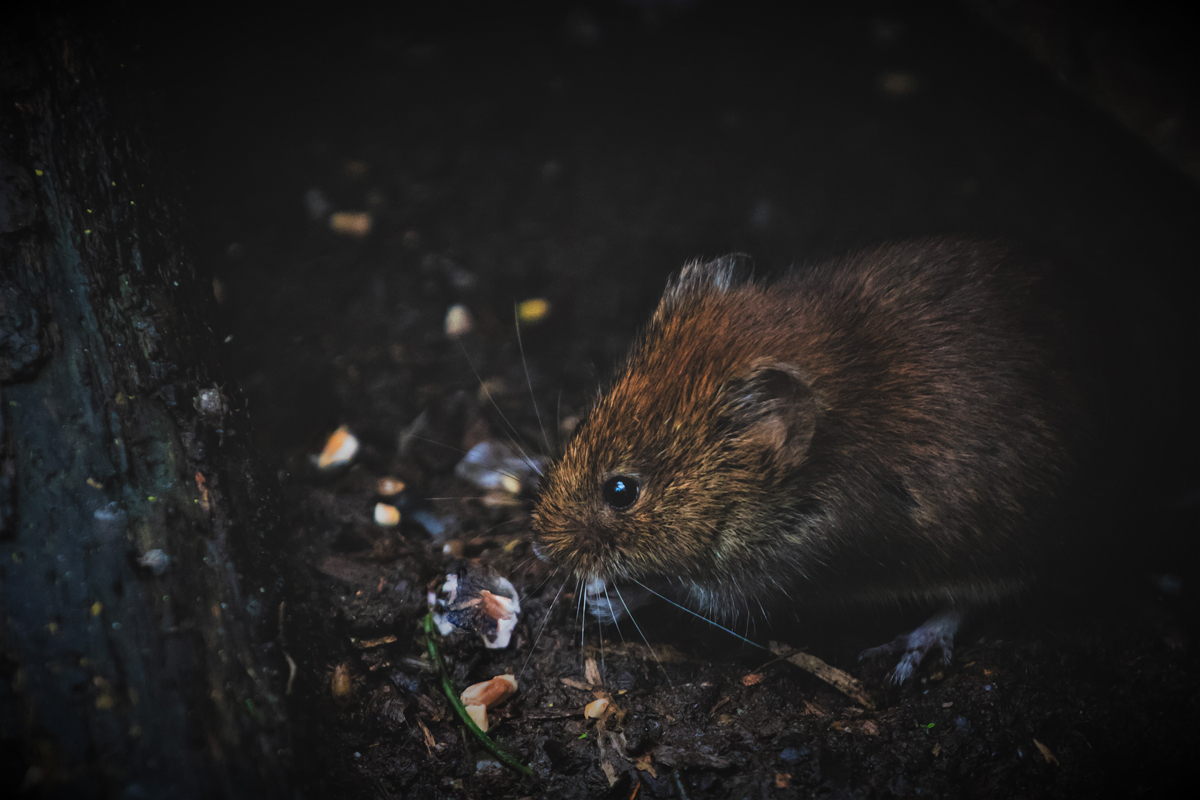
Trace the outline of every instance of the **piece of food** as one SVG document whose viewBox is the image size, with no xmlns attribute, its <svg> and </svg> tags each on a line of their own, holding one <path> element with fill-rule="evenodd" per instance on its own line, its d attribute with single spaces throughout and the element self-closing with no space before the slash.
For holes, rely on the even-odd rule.
<svg viewBox="0 0 1200 800">
<path fill-rule="evenodd" d="M 393 527 L 399 524 L 400 520 L 400 512 L 396 507 L 385 503 L 377 503 L 374 512 L 374 517 L 377 524 L 386 527 Z"/>
<path fill-rule="evenodd" d="M 335 468 L 349 463 L 355 456 L 359 449 L 359 443 L 356 437 L 350 432 L 348 427 L 344 425 L 336 429 L 330 436 L 317 460 L 317 467 L 323 470 Z"/>
<path fill-rule="evenodd" d="M 496 676 L 489 680 L 474 684 L 466 689 L 461 693 L 460 698 L 465 706 L 481 705 L 487 708 L 491 708 L 503 702 L 516 693 L 517 688 L 515 676 L 508 674 Z"/>
</svg>

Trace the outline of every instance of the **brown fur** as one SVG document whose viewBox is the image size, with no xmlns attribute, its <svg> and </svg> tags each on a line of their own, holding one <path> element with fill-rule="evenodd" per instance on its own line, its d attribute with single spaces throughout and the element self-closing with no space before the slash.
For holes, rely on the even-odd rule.
<svg viewBox="0 0 1200 800">
<path fill-rule="evenodd" d="M 549 476 L 534 513 L 539 553 L 585 577 L 682 582 L 693 608 L 715 614 L 784 595 L 794 599 L 925 598 L 978 601 L 1026 582 L 1060 532 L 1061 497 L 1070 492 L 1078 445 L 1086 431 L 1071 331 L 1041 271 L 995 246 L 948 240 L 928 240 L 867 251 L 766 284 L 740 278 L 732 260 L 688 265 L 673 282 L 611 388 L 602 396 Z M 602 500 L 603 481 L 618 473 L 641 479 L 641 495 L 631 509 L 616 511 Z"/>
</svg>

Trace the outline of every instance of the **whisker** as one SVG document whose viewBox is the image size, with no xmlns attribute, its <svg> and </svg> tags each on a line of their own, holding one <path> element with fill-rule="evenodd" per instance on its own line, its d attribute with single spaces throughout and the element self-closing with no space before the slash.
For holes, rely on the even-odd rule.
<svg viewBox="0 0 1200 800">
<path fill-rule="evenodd" d="M 586 676 L 586 656 L 584 647 L 585 643 L 585 635 L 587 624 L 587 589 L 585 584 L 580 592 L 580 596 L 582 607 L 582 611 L 580 619 L 580 659 L 581 672 Z"/>
<path fill-rule="evenodd" d="M 406 434 L 405 438 L 416 439 L 431 444 L 451 450 L 461 455 L 465 456 L 467 453 L 460 448 L 417 435 L 413 434 Z M 517 476 L 511 473 L 491 467 L 480 464 L 479 467 L 486 470 L 506 477 L 510 477 L 520 483 L 521 479 Z M 522 457 L 526 458 L 522 452 Z"/>
<path fill-rule="evenodd" d="M 602 629 L 602 621 L 599 615 L 596 615 L 598 633 L 600 648 L 600 674 L 601 684 L 604 684 L 605 667 L 604 644 Z"/>
<path fill-rule="evenodd" d="M 518 676 L 518 681 L 525 670 L 534 653 L 549 620 L 552 611 L 570 576 L 569 574 L 564 577 L 563 582 L 548 608 L 542 624 L 537 633 L 534 642 Z"/>
<path fill-rule="evenodd" d="M 727 633 L 732 636 L 758 648 L 766 651 L 771 652 L 768 648 L 723 626 L 716 622 L 670 599 L 648 587 L 635 579 L 631 578 L 632 582 L 654 595 L 681 610 Z"/>
<path fill-rule="evenodd" d="M 614 624 L 621 639 L 623 647 L 627 647 L 627 645 L 615 614 L 613 616 Z M 608 593 L 607 580 L 604 586 L 605 597 L 610 609 L 612 608 L 611 599 Z"/>
<path fill-rule="evenodd" d="M 507 428 L 504 432 L 506 437 L 532 471 L 542 477 L 542 472 L 513 436 L 520 437 L 519 431 L 509 420 L 491 394 L 471 360 L 461 339 L 458 343 L 462 352 L 486 397 L 496 411 Z"/>
<path fill-rule="evenodd" d="M 535 413 L 542 435 L 543 440 L 548 452 L 551 450 L 551 445 L 545 428 L 541 418 L 535 394 L 533 389 L 527 361 L 524 351 L 519 321 L 519 316 L 516 312 L 516 308 L 514 305 L 514 320 L 519 350 L 528 388 Z"/>
<path fill-rule="evenodd" d="M 557 444 L 554 452 L 559 453 L 562 449 L 562 401 L 562 390 L 560 389 L 558 394 L 556 416 L 556 440 Z"/>
<path fill-rule="evenodd" d="M 653 657 L 666 678 L 669 686 L 674 689 L 673 683 L 670 678 L 669 674 L 663 666 L 661 661 L 641 629 L 628 606 L 625 602 L 619 590 L 619 587 L 614 583 L 613 588 L 635 627 Z"/>
</svg>

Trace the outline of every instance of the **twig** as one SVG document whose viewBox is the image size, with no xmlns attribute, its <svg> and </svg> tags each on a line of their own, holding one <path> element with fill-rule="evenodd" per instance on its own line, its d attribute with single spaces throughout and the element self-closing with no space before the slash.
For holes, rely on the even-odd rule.
<svg viewBox="0 0 1200 800">
<path fill-rule="evenodd" d="M 468 714 L 455 688 L 436 645 L 436 630 L 432 612 L 428 612 L 424 620 L 424 627 L 429 655 L 435 669 L 441 678 L 443 690 L 456 712 L 473 735 L 493 754 L 505 765 L 527 776 L 533 776 L 533 771 L 510 754 L 480 728 Z"/>
<path fill-rule="evenodd" d="M 799 652 L 786 657 L 786 660 L 830 685 L 868 709 L 873 709 L 877 706 L 874 700 L 865 688 L 862 683 L 847 673 L 828 664 L 822 660 L 808 653 Z"/>
</svg>

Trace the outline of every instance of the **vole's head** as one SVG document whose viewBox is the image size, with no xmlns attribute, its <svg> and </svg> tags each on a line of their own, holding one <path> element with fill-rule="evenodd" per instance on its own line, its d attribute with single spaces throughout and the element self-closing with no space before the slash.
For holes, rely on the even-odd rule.
<svg viewBox="0 0 1200 800">
<path fill-rule="evenodd" d="M 816 405 L 806 375 L 781 357 L 789 349 L 781 327 L 779 299 L 755 284 L 734 278 L 734 263 L 726 260 L 690 265 L 672 282 L 655 315 L 612 386 L 597 402 L 545 482 L 532 521 L 540 556 L 586 579 L 643 580 L 656 577 L 677 578 L 697 587 L 726 588 L 761 559 L 761 538 L 771 536 L 772 491 L 806 459 L 816 420 Z"/>
</svg>

